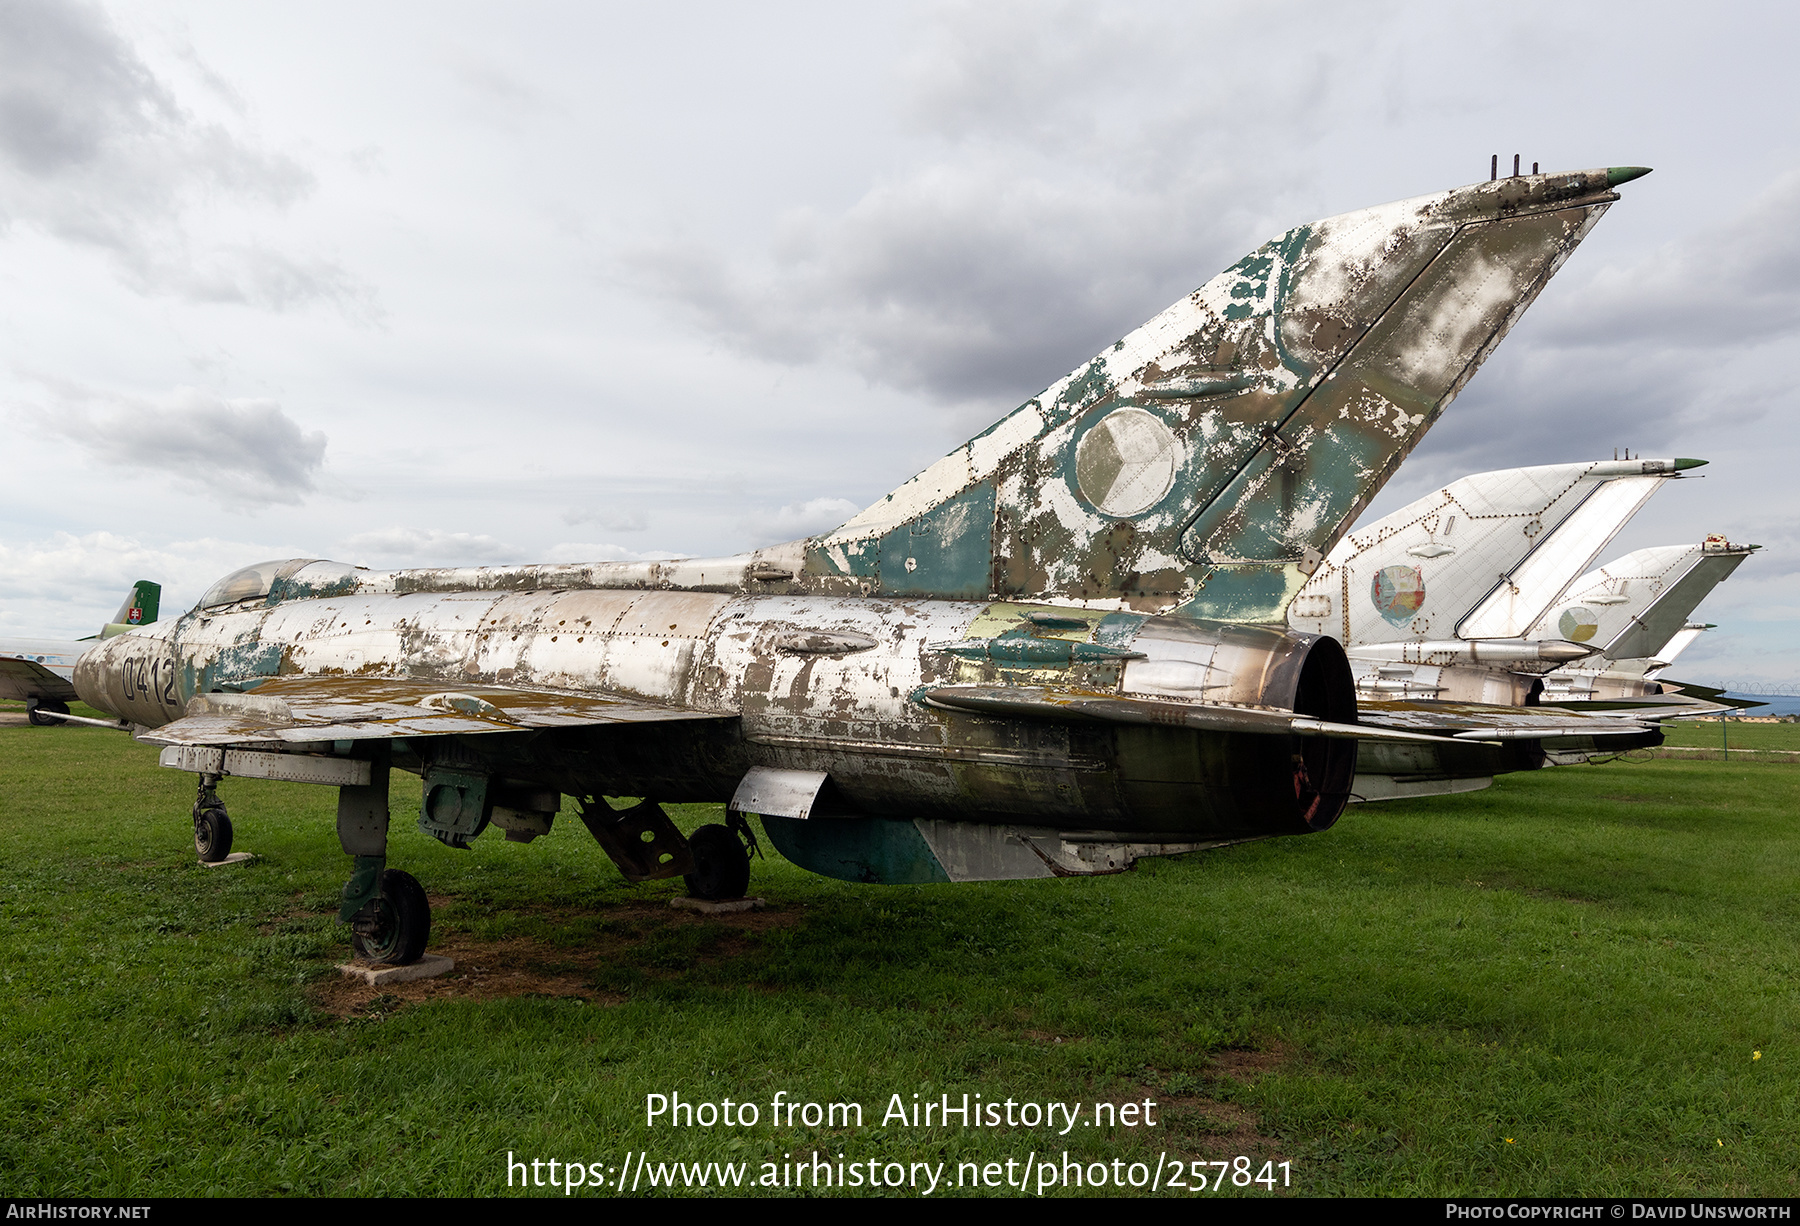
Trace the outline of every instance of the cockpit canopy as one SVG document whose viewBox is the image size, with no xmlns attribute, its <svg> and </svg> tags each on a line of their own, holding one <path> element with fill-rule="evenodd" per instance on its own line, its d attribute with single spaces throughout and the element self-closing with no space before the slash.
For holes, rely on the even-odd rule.
<svg viewBox="0 0 1800 1226">
<path fill-rule="evenodd" d="M 347 594 L 355 589 L 362 568 L 321 559 L 300 558 L 262 562 L 234 571 L 215 583 L 201 598 L 198 607 L 204 611 L 253 603 L 272 606 L 285 600 Z"/>
</svg>

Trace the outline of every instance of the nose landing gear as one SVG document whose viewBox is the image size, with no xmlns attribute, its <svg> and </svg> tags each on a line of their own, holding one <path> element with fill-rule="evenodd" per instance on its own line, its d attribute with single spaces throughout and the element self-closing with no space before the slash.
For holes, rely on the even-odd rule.
<svg viewBox="0 0 1800 1226">
<path fill-rule="evenodd" d="M 225 806 L 215 791 L 220 775 L 203 773 L 198 776 L 198 792 L 192 811 L 195 847 L 200 860 L 209 864 L 223 862 L 230 854 L 233 838 L 233 829 Z"/>
</svg>

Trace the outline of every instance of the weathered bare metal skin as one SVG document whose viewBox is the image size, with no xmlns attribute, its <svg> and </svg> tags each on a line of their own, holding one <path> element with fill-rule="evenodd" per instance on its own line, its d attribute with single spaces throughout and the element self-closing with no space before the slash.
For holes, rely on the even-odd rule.
<svg viewBox="0 0 1800 1226">
<path fill-rule="evenodd" d="M 933 709 L 916 698 L 935 684 L 1048 684 L 1080 690 L 1183 697 L 1341 719 L 1353 715 L 1347 671 L 1304 693 L 1303 674 L 1319 640 L 1264 628 L 1069 610 L 1059 626 L 1038 626 L 1043 606 L 815 597 L 735 597 L 683 592 L 578 592 L 367 594 L 190 614 L 102 645 L 85 663 L 80 683 L 92 704 L 184 743 L 313 745 L 372 737 L 459 736 L 508 776 L 576 795 L 652 795 L 668 801 L 726 801 L 750 766 L 825 771 L 860 814 L 990 821 L 1026 816 L 1076 822 L 1094 829 L 1239 837 L 1324 827 L 1335 819 L 1348 785 L 1338 744 L 1312 750 L 1312 779 L 1330 786 L 1326 800 L 1294 789 L 1294 746 L 1311 739 L 1245 734 L 1204 739 L 1182 729 L 1087 727 L 983 718 Z M 941 645 L 1010 633 L 1039 643 L 1092 644 L 1130 653 L 1039 668 L 957 656 Z M 847 649 L 834 653 L 781 651 L 778 645 L 799 635 L 838 638 Z"/>
<path fill-rule="evenodd" d="M 187 616 L 115 638 L 84 658 L 76 682 L 84 700 L 147 728 L 150 741 L 336 754 L 376 751 L 465 798 L 490 782 L 508 795 L 641 796 L 658 801 L 728 801 L 752 767 L 814 773 L 832 784 L 834 818 L 764 817 L 775 845 L 816 871 L 878 882 L 1121 871 L 1137 856 L 1329 827 L 1350 793 L 1356 711 L 1350 670 L 1336 641 L 1284 628 L 1285 606 L 1322 557 L 1615 197 L 1605 170 L 1484 184 L 1319 221 L 1274 239 L 832 533 L 727 559 L 372 572 L 312 558 L 262 564 L 228 576 Z M 1044 702 L 1045 718 L 1017 718 L 930 701 L 933 689 L 1097 697 L 1115 705 Z M 1109 719 L 1092 711 L 1203 713 L 1205 719 Z"/>
</svg>

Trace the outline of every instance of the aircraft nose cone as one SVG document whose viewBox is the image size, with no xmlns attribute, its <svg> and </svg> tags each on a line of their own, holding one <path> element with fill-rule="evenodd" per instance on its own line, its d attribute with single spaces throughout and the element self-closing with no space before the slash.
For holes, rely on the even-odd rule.
<svg viewBox="0 0 1800 1226">
<path fill-rule="evenodd" d="M 174 663 L 161 627 L 145 627 L 120 634 L 95 645 L 78 659 L 73 682 L 82 702 L 114 716 L 154 726 L 178 715 Z"/>
<path fill-rule="evenodd" d="M 94 708 L 116 716 L 120 713 L 115 709 L 108 692 L 115 687 L 108 684 L 116 670 L 113 646 L 121 640 L 115 637 L 85 652 L 77 662 L 74 672 L 73 682 L 81 701 Z"/>
</svg>

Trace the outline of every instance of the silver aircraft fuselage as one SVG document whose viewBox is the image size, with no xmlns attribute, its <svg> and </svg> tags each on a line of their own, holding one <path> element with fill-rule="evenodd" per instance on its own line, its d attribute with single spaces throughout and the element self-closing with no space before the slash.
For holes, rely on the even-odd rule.
<svg viewBox="0 0 1800 1226">
<path fill-rule="evenodd" d="M 447 691 L 490 684 L 566 694 L 623 695 L 719 718 L 490 733 L 456 738 L 497 774 L 574 795 L 649 796 L 661 801 L 726 801 L 751 766 L 827 772 L 843 804 L 857 815 L 1054 824 L 1131 834 L 1231 839 L 1325 828 L 1342 809 L 1352 742 L 1097 722 L 1004 720 L 930 705 L 933 687 L 1053 685 L 1089 694 L 1232 704 L 1332 718 L 1354 718 L 1348 678 L 1335 642 L 1271 628 L 1203 623 L 1192 619 L 1002 603 L 616 590 L 476 592 L 353 595 L 203 611 L 120 636 L 93 652 L 79 674 L 86 702 L 150 729 L 180 718 L 197 694 L 254 690 L 280 676 L 429 680 Z M 395 765 L 417 770 L 420 762 L 397 744 Z"/>
</svg>

